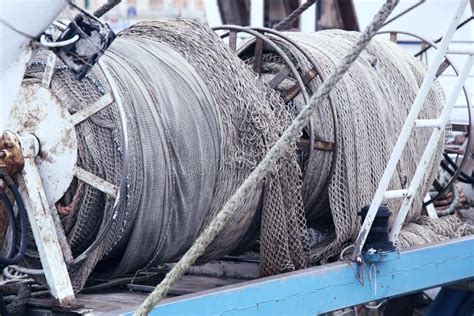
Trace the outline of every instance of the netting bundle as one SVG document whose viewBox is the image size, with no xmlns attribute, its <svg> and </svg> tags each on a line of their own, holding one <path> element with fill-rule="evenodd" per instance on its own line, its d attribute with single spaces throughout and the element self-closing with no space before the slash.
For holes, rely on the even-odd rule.
<svg viewBox="0 0 474 316">
<path fill-rule="evenodd" d="M 97 248 L 84 260 L 69 268 L 74 288 L 80 290 L 98 263 L 106 266 L 109 276 L 119 276 L 162 263 L 176 261 L 191 246 L 198 235 L 255 167 L 289 124 L 304 103 L 298 95 L 289 105 L 285 103 L 278 92 L 272 89 L 211 30 L 196 23 L 180 19 L 140 22 L 121 33 L 101 59 L 117 82 L 127 119 L 129 150 L 129 170 L 126 185 L 127 190 L 116 218 Z M 199 261 L 204 262 L 247 248 L 259 239 L 262 276 L 308 267 L 309 262 L 323 261 L 338 253 L 343 245 L 353 239 L 359 228 L 358 210 L 370 202 L 399 132 L 423 77 L 424 69 L 419 63 L 392 44 L 374 40 L 331 93 L 329 100 L 320 104 L 314 115 L 314 132 L 320 140 L 332 141 L 333 123 L 329 101 L 336 107 L 336 153 L 317 151 L 310 159 L 294 146 L 270 171 L 264 182 L 257 185 Z M 117 104 L 112 103 L 77 127 L 79 166 L 119 186 L 123 153 Z M 100 191 L 75 179 L 58 206 L 67 208 L 70 213 L 61 219 L 74 256 L 81 255 L 105 229 L 105 224 L 112 215 L 113 200 Z M 71 114 L 86 107 L 111 90 L 99 68 L 95 67 L 81 82 L 76 81 L 64 66 L 58 64 L 50 88 Z M 289 33 L 317 60 L 320 75 L 308 84 L 312 94 L 355 42 L 358 33 L 327 31 L 313 34 Z M 415 131 L 390 187 L 401 188 L 411 177 L 428 135 L 426 131 Z M 420 118 L 433 118 L 439 114 L 444 98 L 440 86 L 434 85 L 425 104 Z M 40 53 L 28 67 L 27 79 L 42 78 L 46 57 Z M 308 226 L 328 231 L 329 238 L 309 250 Z M 420 216 L 422 198 L 431 182 L 431 176 L 427 176 L 407 220 L 412 221 Z M 263 65 L 264 77 L 281 69 L 281 61 L 267 51 Z M 310 66 L 300 54 L 280 43 L 300 69 L 307 71 Z M 37 252 L 30 246 L 26 264 L 38 267 Z M 442 146 L 430 164 L 438 165 Z M 277 90 L 286 90 L 292 82 L 283 82 Z M 397 210 L 396 203 L 390 203 L 391 210 Z"/>
<path fill-rule="evenodd" d="M 339 253 L 346 244 L 355 240 L 360 228 L 360 220 L 357 213 L 363 206 L 370 204 L 396 141 L 424 77 L 425 71 L 424 65 L 393 43 L 375 38 L 361 54 L 342 79 L 331 92 L 328 100 L 319 105 L 313 116 L 313 131 L 316 139 L 336 143 L 337 152 L 318 151 L 305 162 L 303 191 L 308 224 L 328 234 L 326 240 L 311 250 L 311 262 L 324 262 Z M 297 43 L 313 57 L 317 65 L 316 70 L 306 57 L 289 42 L 273 36 L 271 38 L 279 45 L 298 67 L 298 71 L 302 74 L 317 70 L 318 76 L 307 85 L 308 93 L 313 94 L 321 83 L 334 69 L 355 43 L 359 33 L 336 30 L 329 30 L 315 33 L 285 33 L 285 35 Z M 415 129 L 412 133 L 388 189 L 400 189 L 408 187 L 431 134 L 430 129 Z M 407 217 L 406 222 L 418 222 L 421 214 L 423 198 L 427 193 L 436 174 L 436 169 L 440 162 L 444 140 L 440 140 L 435 154 L 429 163 L 426 174 Z M 438 82 L 434 82 L 420 113 L 419 119 L 430 119 L 439 117 L 445 100 L 443 91 Z M 271 48 L 267 48 L 263 57 L 262 69 L 263 77 L 271 78 L 286 65 Z M 290 76 L 276 88 L 284 95 L 297 82 Z M 290 102 L 296 113 L 306 104 L 301 93 Z M 402 200 L 389 200 L 388 205 L 393 214 L 391 222 L 396 218 Z M 439 233 L 418 229 L 419 235 L 433 234 L 442 238 Z M 331 103 L 335 109 L 334 119 L 331 114 Z M 335 117 L 336 137 L 332 136 Z"/>
<path fill-rule="evenodd" d="M 150 23 L 141 23 L 122 32 L 102 58 L 117 83 L 127 116 L 129 151 L 129 162 L 126 195 L 114 223 L 96 249 L 83 261 L 69 268 L 74 287 L 79 290 L 100 260 L 112 275 L 121 275 L 161 263 L 177 260 L 192 244 L 200 232 L 249 174 L 290 122 L 291 116 L 276 92 L 267 87 L 211 30 L 192 22 L 181 20 L 164 20 Z M 259 230 L 259 217 L 278 216 L 269 241 L 265 245 L 277 244 L 279 249 L 261 249 L 271 261 L 261 261 L 265 275 L 307 267 L 307 234 L 301 194 L 301 172 L 294 149 L 276 165 L 263 184 L 258 185 L 239 208 L 226 228 L 216 239 L 199 261 L 204 262 L 224 255 L 254 241 Z M 119 185 L 122 154 L 118 111 L 115 102 L 77 127 L 79 166 L 112 183 Z M 98 190 L 80 181 L 75 181 L 60 203 L 72 211 L 62 220 L 73 253 L 76 257 L 89 246 L 102 231 L 112 212 L 113 200 Z M 50 88 L 72 114 L 89 105 L 111 89 L 97 66 L 83 81 L 77 82 L 65 67 L 57 67 Z M 27 76 L 41 78 L 46 60 L 40 56 L 28 68 Z M 36 253 L 30 251 L 30 265 Z"/>
</svg>

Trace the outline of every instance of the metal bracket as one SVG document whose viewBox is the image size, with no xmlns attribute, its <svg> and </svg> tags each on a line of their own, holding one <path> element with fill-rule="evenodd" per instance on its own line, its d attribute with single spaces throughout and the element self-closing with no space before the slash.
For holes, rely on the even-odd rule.
<svg viewBox="0 0 474 316">
<path fill-rule="evenodd" d="M 385 262 L 395 260 L 399 258 L 400 254 L 398 251 L 370 251 L 374 249 L 369 249 L 369 250 L 363 253 L 363 257 L 364 261 L 370 263 Z"/>
<path fill-rule="evenodd" d="M 73 303 L 75 298 L 73 290 L 62 252 L 49 206 L 44 191 L 41 178 L 33 157 L 30 156 L 25 158 L 25 164 L 22 173 L 18 178 L 21 193 L 23 197 L 28 215 L 29 220 L 38 250 L 46 279 L 52 295 L 60 305 L 69 305 Z"/>
</svg>

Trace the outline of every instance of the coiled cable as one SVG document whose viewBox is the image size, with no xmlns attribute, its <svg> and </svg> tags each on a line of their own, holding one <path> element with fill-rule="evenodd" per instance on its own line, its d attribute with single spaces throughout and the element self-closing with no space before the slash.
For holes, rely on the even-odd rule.
<svg viewBox="0 0 474 316">
<path fill-rule="evenodd" d="M 22 260 L 25 254 L 27 241 L 27 233 L 28 219 L 26 209 L 22 198 L 18 188 L 10 176 L 6 175 L 0 175 L 0 179 L 4 180 L 8 188 L 13 195 L 18 208 L 18 213 L 20 221 L 20 240 L 18 253 L 14 254 L 14 252 L 16 245 L 16 239 L 14 244 L 13 241 L 11 246 L 6 257 L 0 257 L 0 266 L 4 267 L 13 264 L 15 264 Z M 7 210 L 9 220 L 11 225 L 16 224 L 15 215 L 12 203 L 9 200 L 5 193 L 2 193 L 1 200 Z M 13 230 L 16 230 L 16 227 L 11 226 Z M 17 239 L 16 233 L 14 238 Z"/>
</svg>

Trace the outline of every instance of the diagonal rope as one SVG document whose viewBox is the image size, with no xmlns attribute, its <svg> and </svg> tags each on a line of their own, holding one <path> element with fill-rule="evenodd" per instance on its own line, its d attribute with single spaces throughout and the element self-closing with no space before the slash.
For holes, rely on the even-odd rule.
<svg viewBox="0 0 474 316">
<path fill-rule="evenodd" d="M 222 231 L 242 200 L 246 198 L 248 193 L 259 184 L 282 156 L 286 153 L 289 148 L 295 141 L 301 131 L 308 123 L 316 106 L 322 102 L 329 94 L 331 90 L 338 82 L 368 44 L 377 31 L 382 27 L 384 22 L 399 2 L 399 0 L 388 0 L 375 16 L 372 22 L 363 32 L 352 49 L 343 59 L 332 74 L 322 84 L 307 104 L 296 117 L 292 123 L 273 146 L 255 169 L 226 203 L 222 209 L 202 232 L 192 246 L 158 285 L 137 310 L 134 315 L 147 315 L 152 308 L 164 298 L 170 289 L 194 263 L 204 252 L 207 246 L 211 244 L 218 234 Z"/>
<path fill-rule="evenodd" d="M 287 30 L 292 23 L 305 11 L 310 7 L 317 1 L 315 0 L 307 0 L 307 1 L 293 11 L 286 17 L 276 25 L 273 28 L 276 30 L 282 31 Z"/>
</svg>

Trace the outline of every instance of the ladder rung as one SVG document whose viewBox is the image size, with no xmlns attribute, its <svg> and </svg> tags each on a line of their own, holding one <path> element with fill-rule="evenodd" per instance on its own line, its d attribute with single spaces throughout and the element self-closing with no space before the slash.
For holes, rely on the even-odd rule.
<svg viewBox="0 0 474 316">
<path fill-rule="evenodd" d="M 384 195 L 384 199 L 395 199 L 404 198 L 408 196 L 409 194 L 409 190 L 407 189 L 401 189 L 399 190 L 390 190 L 385 192 Z"/>
<path fill-rule="evenodd" d="M 417 119 L 419 120 L 415 120 L 415 127 L 422 128 L 440 127 L 444 124 L 443 123 L 441 119 Z"/>
<path fill-rule="evenodd" d="M 448 49 L 447 54 L 465 55 L 474 55 L 474 49 L 467 49 L 459 48 L 457 49 Z"/>
</svg>

